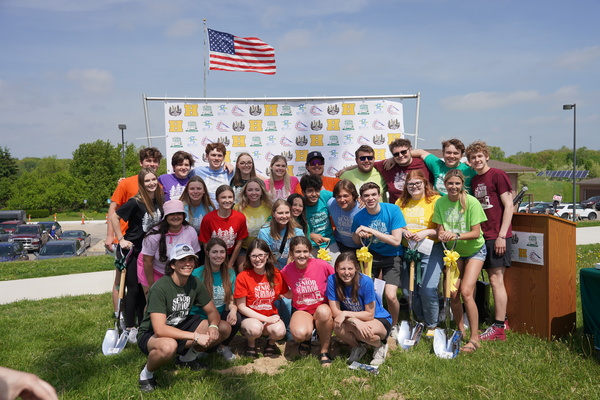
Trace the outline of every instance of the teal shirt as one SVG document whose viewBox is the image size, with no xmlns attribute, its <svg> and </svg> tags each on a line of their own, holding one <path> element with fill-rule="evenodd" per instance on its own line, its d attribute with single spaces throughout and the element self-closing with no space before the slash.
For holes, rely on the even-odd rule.
<svg viewBox="0 0 600 400">
<path fill-rule="evenodd" d="M 424 160 L 427 167 L 433 176 L 434 182 L 432 182 L 433 187 L 442 195 L 447 195 L 447 191 L 444 184 L 444 177 L 449 170 L 453 169 L 457 169 L 461 171 L 465 177 L 465 189 L 471 194 L 471 180 L 477 173 L 469 166 L 467 164 L 461 163 L 455 168 L 451 168 L 447 167 L 444 161 L 432 154 L 427 155 Z"/>
<path fill-rule="evenodd" d="M 220 314 L 225 310 L 227 305 L 225 302 L 225 292 L 222 281 L 222 277 L 220 272 L 212 272 L 213 284 L 213 293 L 210 293 L 214 304 Z M 232 292 L 231 297 L 233 300 L 233 294 L 235 287 L 235 281 L 236 275 L 234 270 L 229 269 L 229 276 L 231 283 L 231 288 Z M 190 315 L 199 314 L 203 319 L 207 319 L 207 316 L 202 308 L 193 306 Z M 196 277 L 203 283 L 202 276 L 205 266 L 198 267 L 192 272 L 192 276 Z"/>
</svg>

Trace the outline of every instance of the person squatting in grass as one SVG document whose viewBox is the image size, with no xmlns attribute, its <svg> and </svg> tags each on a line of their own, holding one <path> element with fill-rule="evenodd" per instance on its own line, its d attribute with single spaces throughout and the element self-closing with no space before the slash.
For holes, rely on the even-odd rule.
<svg viewBox="0 0 600 400">
<path fill-rule="evenodd" d="M 237 277 L 234 297 L 242 316 L 242 332 L 247 341 L 245 357 L 257 358 L 256 339 L 264 335 L 268 337 L 263 353 L 266 358 L 281 354 L 275 342 L 286 336 L 286 328 L 278 313 L 274 303 L 281 295 L 286 294 L 289 290 L 280 272 L 275 265 L 273 256 L 267 243 L 260 239 L 255 239 L 249 245 L 244 264 L 244 269 Z"/>
<path fill-rule="evenodd" d="M 178 244 L 171 249 L 170 258 L 164 277 L 158 280 L 150 289 L 148 296 L 148 306 L 138 332 L 138 348 L 149 357 L 139 376 L 139 388 L 144 392 L 153 391 L 157 385 L 154 373 L 163 365 L 171 361 L 174 356 L 178 355 L 175 364 L 180 367 L 186 367 L 196 370 L 207 368 L 198 359 L 199 354 L 218 344 L 230 335 L 231 325 L 220 319 L 219 313 L 211 299 L 210 293 L 198 278 L 191 276 L 192 272 L 198 265 L 198 260 L 191 246 L 187 244 Z M 207 319 L 203 319 L 198 315 L 189 314 L 193 305 L 202 308 L 207 315 Z"/>
<path fill-rule="evenodd" d="M 480 347 L 478 332 L 478 311 L 474 296 L 476 282 L 486 257 L 486 249 L 481 224 L 487 219 L 479 201 L 464 190 L 464 176 L 459 169 L 448 170 L 444 180 L 448 194 L 437 200 L 434 210 L 433 221 L 438 224 L 438 239 L 445 243 L 456 241 L 455 251 L 461 256 L 457 262 L 460 275 L 451 293 L 451 304 L 453 315 L 459 329 L 466 338 L 463 314 L 463 306 L 460 300 L 462 296 L 470 327 L 470 337 L 468 343 L 460 349 L 461 352 L 472 353 Z"/>
<path fill-rule="evenodd" d="M 228 346 L 241 327 L 241 316 L 235 303 L 234 294 L 236 275 L 234 270 L 228 267 L 226 243 L 221 239 L 215 237 L 210 239 L 206 245 L 206 259 L 203 265 L 193 271 L 192 275 L 198 278 L 203 282 L 211 296 L 212 300 L 220 315 L 222 321 L 225 321 L 231 325 L 231 332 L 229 336 L 219 344 L 218 348 L 214 347 L 208 350 L 208 352 L 216 351 L 228 361 L 234 361 L 237 357 Z M 208 317 L 201 307 L 193 306 L 191 312 L 192 315 L 199 314 L 204 320 Z"/>
<path fill-rule="evenodd" d="M 433 330 L 437 327 L 439 315 L 438 287 L 443 267 L 443 245 L 437 238 L 437 224 L 432 221 L 435 204 L 441 196 L 433 190 L 429 182 L 420 170 L 413 170 L 408 173 L 404 191 L 400 199 L 396 201 L 402 212 L 407 224 L 404 230 L 403 246 L 405 247 L 405 263 L 402 275 L 403 289 L 408 290 L 410 261 L 406 259 L 414 256 L 407 252 L 410 240 L 417 250 L 425 243 L 426 239 L 435 240 L 427 254 L 419 252 L 422 283 L 414 285 L 413 310 L 418 321 L 424 321 L 428 329 L 427 336 L 433 338 Z M 414 276 L 418 276 L 417 271 Z"/>
<path fill-rule="evenodd" d="M 242 242 L 248 235 L 246 221 L 246 217 L 238 211 L 232 209 L 234 202 L 234 193 L 232 188 L 227 185 L 220 185 L 216 191 L 216 197 L 219 209 L 210 212 L 204 217 L 200 229 L 199 238 L 199 242 L 205 245 L 212 237 L 218 237 L 224 240 L 227 246 L 227 252 L 229 257 L 228 266 L 233 268 L 241 248 Z"/>
<path fill-rule="evenodd" d="M 401 274 L 403 249 L 401 245 L 403 229 L 406 225 L 404 217 L 399 207 L 393 204 L 385 203 L 380 203 L 380 187 L 375 183 L 364 183 L 360 190 L 360 196 L 365 208 L 356 214 L 352 225 L 353 239 L 357 245 L 361 245 L 361 240 L 366 244 L 370 242 L 369 251 L 373 256 L 372 275 L 375 279 L 381 274 L 385 282 L 384 294 L 387 304 L 387 309 L 390 313 L 392 318 L 392 327 L 391 336 L 397 340 L 400 305 L 397 296 L 397 291 L 401 283 Z"/>
<path fill-rule="evenodd" d="M 493 324 L 480 336 L 480 340 L 506 340 L 505 325 L 508 297 L 504 282 L 505 271 L 511 264 L 512 231 L 513 197 L 510 179 L 505 172 L 496 168 L 491 168 L 488 164 L 490 152 L 486 143 L 477 140 L 467 147 L 466 153 L 472 167 L 478 174 L 472 178 L 472 188 L 474 196 L 480 201 L 488 221 L 481 223 L 486 246 L 487 254 L 483 268 L 487 270 L 494 299 L 495 316 Z"/>
<path fill-rule="evenodd" d="M 185 219 L 184 204 L 179 200 L 169 200 L 163 204 L 163 218 L 161 222 L 150 229 L 143 240 L 141 252 L 138 257 L 136 274 L 146 296 L 150 287 L 165 274 L 165 268 L 171 248 L 178 243 L 189 243 L 196 254 L 201 250 L 196 232 Z"/>
<path fill-rule="evenodd" d="M 270 216 L 273 202 L 264 185 L 263 181 L 257 177 L 253 177 L 246 182 L 237 198 L 237 202 L 233 208 L 246 216 L 246 221 L 248 236 L 243 240 L 241 249 L 236 261 L 237 268 L 237 272 L 243 271 L 243 263 L 245 259 L 246 250 L 250 242 L 257 237 L 260 230 Z"/>
<path fill-rule="evenodd" d="M 309 239 L 303 236 L 297 236 L 292 239 L 290 245 L 290 251 L 293 261 L 284 267 L 281 272 L 290 289 L 285 297 L 292 298 L 292 315 L 290 323 L 290 331 L 294 341 L 299 343 L 298 351 L 301 356 L 306 356 L 310 354 L 311 338 L 313 330 L 316 326 L 320 344 L 320 353 L 319 358 L 322 366 L 330 366 L 332 362 L 329 349 L 333 327 L 333 323 L 331 311 L 325 296 L 328 276 L 334 273 L 333 267 L 325 261 L 311 257 L 311 245 Z"/>
<path fill-rule="evenodd" d="M 392 327 L 392 317 L 383 307 L 379 298 L 375 292 L 373 280 L 369 277 L 361 273 L 361 268 L 354 251 L 342 252 L 336 260 L 335 265 L 335 274 L 328 277 L 327 288 L 327 296 L 334 320 L 334 331 L 336 336 L 352 348 L 347 362 L 359 361 L 367 352 L 365 345 L 374 346 L 374 351 L 371 365 L 381 365 L 385 360 L 388 349 L 386 341 Z"/>
<path fill-rule="evenodd" d="M 271 196 L 274 200 L 281 199 L 286 199 L 290 194 L 294 193 L 299 183 L 298 177 L 288 175 L 287 161 L 285 157 L 281 155 L 276 155 L 271 161 L 269 171 L 269 178 L 264 181 L 265 185 Z"/>
<path fill-rule="evenodd" d="M 143 168 L 138 175 L 138 193 L 124 204 L 109 218 L 115 232 L 119 232 L 119 246 L 123 249 L 133 248 L 128 261 L 126 277 L 126 286 L 127 292 L 125 298 L 125 327 L 130 331 L 136 327 L 142 319 L 146 302 L 144 293 L 138 280 L 137 267 L 137 258 L 141 251 L 144 235 L 153 226 L 160 222 L 162 218 L 163 194 L 159 186 L 156 172 L 149 168 Z M 129 223 L 125 235 L 121 236 L 120 231 L 120 219 Z M 135 343 L 136 335 L 132 334 L 129 337 L 130 342 Z"/>
</svg>

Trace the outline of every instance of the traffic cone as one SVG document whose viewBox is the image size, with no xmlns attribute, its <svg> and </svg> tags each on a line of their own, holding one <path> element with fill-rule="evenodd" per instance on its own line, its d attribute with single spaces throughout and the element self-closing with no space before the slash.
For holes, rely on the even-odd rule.
<svg viewBox="0 0 600 400">
<path fill-rule="evenodd" d="M 28 217 L 28 223 L 31 223 L 31 214 L 29 214 Z"/>
<path fill-rule="evenodd" d="M 108 224 L 108 214 L 106 214 L 105 224 Z"/>
<path fill-rule="evenodd" d="M 85 223 L 84 219 L 85 217 L 83 212 L 81 215 L 82 216 L 81 223 L 83 226 Z"/>
<path fill-rule="evenodd" d="M 57 222 L 57 215 L 55 212 L 54 217 L 54 222 Z"/>
</svg>

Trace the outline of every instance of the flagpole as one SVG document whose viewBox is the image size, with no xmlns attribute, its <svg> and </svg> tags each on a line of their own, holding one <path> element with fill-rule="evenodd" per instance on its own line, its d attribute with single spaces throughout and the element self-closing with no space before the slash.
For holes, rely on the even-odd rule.
<svg viewBox="0 0 600 400">
<path fill-rule="evenodd" d="M 203 53 L 204 71 L 204 88 L 203 92 L 204 96 L 202 97 L 206 98 L 207 96 L 206 90 L 207 80 L 207 73 L 206 58 L 207 34 L 206 19 L 203 19 L 204 25 L 204 49 Z"/>
</svg>

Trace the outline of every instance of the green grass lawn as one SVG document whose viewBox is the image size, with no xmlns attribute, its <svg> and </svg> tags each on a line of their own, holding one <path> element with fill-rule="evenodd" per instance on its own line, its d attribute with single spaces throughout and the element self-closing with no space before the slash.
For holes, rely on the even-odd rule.
<svg viewBox="0 0 600 400">
<path fill-rule="evenodd" d="M 0 264 L 0 281 L 55 276 L 91 272 L 110 270 L 114 270 L 114 257 L 110 255 L 104 256 L 94 256 L 80 257 L 56 259 L 10 262 Z"/>
</svg>

